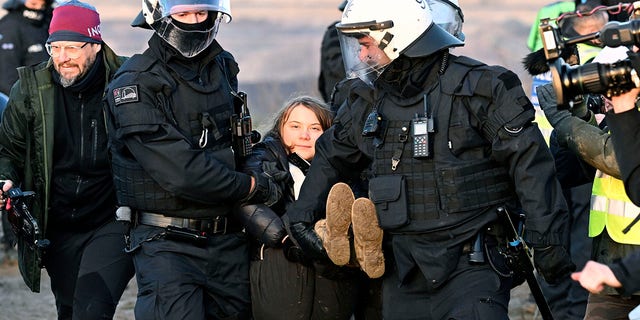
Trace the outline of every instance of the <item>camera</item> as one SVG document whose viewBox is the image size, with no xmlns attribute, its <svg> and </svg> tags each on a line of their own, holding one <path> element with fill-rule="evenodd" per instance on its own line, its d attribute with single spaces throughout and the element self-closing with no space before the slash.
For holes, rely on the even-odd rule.
<svg viewBox="0 0 640 320">
<path fill-rule="evenodd" d="M 637 72 L 640 68 L 640 54 L 628 50 L 627 58 L 611 64 L 594 62 L 576 66 L 572 66 L 566 63 L 562 57 L 563 51 L 567 50 L 576 44 L 594 40 L 598 40 L 605 46 L 611 47 L 640 45 L 640 20 L 635 20 L 640 10 L 640 0 L 630 4 L 620 4 L 616 6 L 602 8 L 607 10 L 623 8 L 631 13 L 631 20 L 623 23 L 612 21 L 608 23 L 599 31 L 591 34 L 568 38 L 563 38 L 557 27 L 551 25 L 549 19 L 542 19 L 539 27 L 539 31 L 542 39 L 545 59 L 551 73 L 554 90 L 557 98 L 558 109 L 570 108 L 572 102 L 577 96 L 588 93 L 604 95 L 610 97 L 622 94 L 636 87 L 640 87 L 640 77 Z"/>
<path fill-rule="evenodd" d="M 565 63 L 562 58 L 555 60 L 551 71 L 554 90 L 556 94 L 558 106 L 567 106 L 573 98 L 579 95 L 587 93 L 595 93 L 602 94 L 608 97 L 615 96 L 626 92 L 636 87 L 640 87 L 640 79 L 636 70 L 633 64 L 630 60 L 622 60 L 618 62 L 610 64 L 598 63 L 589 63 L 579 66 L 571 66 Z"/>
</svg>

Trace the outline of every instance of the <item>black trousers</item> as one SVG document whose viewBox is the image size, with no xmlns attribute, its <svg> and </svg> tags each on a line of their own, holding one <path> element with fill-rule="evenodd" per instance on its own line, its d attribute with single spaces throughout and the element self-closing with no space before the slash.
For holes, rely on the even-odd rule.
<svg viewBox="0 0 640 320">
<path fill-rule="evenodd" d="M 94 230 L 83 232 L 57 232 L 51 229 L 47 235 L 51 243 L 44 258 L 45 267 L 51 280 L 51 288 L 56 301 L 58 319 L 75 319 L 80 320 L 103 319 L 112 319 L 119 301 L 127 285 L 134 274 L 133 262 L 130 255 L 125 252 L 125 236 L 129 228 L 129 223 L 114 220 Z"/>
<path fill-rule="evenodd" d="M 420 270 L 417 266 L 411 271 L 403 283 L 400 283 L 396 267 L 387 268 L 383 281 L 383 319 L 400 319 L 404 320 L 415 319 L 450 319 L 481 320 L 488 319 L 497 320 L 508 319 L 508 308 L 510 293 L 511 281 L 497 275 L 487 264 L 477 265 L 469 264 L 467 255 L 463 254 L 459 258 L 457 266 L 446 282 L 436 289 L 432 289 Z"/>
<path fill-rule="evenodd" d="M 165 229 L 143 225 L 139 225 L 131 231 L 132 248 L 141 245 L 134 252 L 134 260 L 138 290 L 138 296 L 134 312 L 137 320 L 188 319 L 250 319 L 249 261 L 248 242 L 245 234 L 241 232 L 209 236 L 206 245 L 200 246 L 184 241 L 170 240 L 158 235 Z"/>
<path fill-rule="evenodd" d="M 282 249 L 276 248 L 267 248 L 262 252 L 263 260 L 251 261 L 251 291 L 253 315 L 254 319 L 259 320 L 294 319 L 321 319 L 349 320 L 353 314 L 357 296 L 356 288 L 358 279 L 355 275 L 359 273 L 358 269 L 344 271 L 344 276 L 340 276 L 340 279 L 333 280 L 322 275 L 322 271 L 312 267 L 288 261 L 283 254 Z M 334 268 L 335 273 L 340 272 L 336 266 L 325 266 L 329 268 Z"/>
<path fill-rule="evenodd" d="M 592 182 L 564 190 L 565 197 L 570 208 L 569 231 L 566 235 L 572 262 L 576 265 L 577 270 L 582 270 L 587 261 L 590 259 L 592 250 L 592 238 L 588 237 L 589 214 L 592 186 Z M 553 285 L 547 283 L 542 277 L 538 275 L 538 280 L 551 310 L 555 318 L 570 320 L 582 320 L 585 314 L 589 292 L 585 289 L 577 282 L 568 277 Z"/>
</svg>

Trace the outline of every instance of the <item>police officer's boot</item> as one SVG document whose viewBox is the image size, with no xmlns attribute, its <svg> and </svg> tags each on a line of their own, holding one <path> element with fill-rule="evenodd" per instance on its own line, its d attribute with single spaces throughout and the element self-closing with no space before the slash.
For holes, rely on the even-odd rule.
<svg viewBox="0 0 640 320">
<path fill-rule="evenodd" d="M 385 262 L 382 250 L 383 231 L 379 226 L 374 204 L 368 198 L 357 198 L 353 204 L 351 216 L 354 239 L 354 246 L 356 257 L 361 269 L 371 278 L 379 278 L 385 273 Z"/>
<path fill-rule="evenodd" d="M 326 205 L 326 231 L 325 235 L 320 237 L 323 241 L 323 245 L 326 250 L 329 257 L 334 264 L 340 266 L 348 264 L 350 259 L 349 231 L 349 227 L 351 223 L 351 216 L 352 208 L 355 198 L 351 189 L 346 183 L 337 183 L 331 189 L 328 195 Z"/>
</svg>

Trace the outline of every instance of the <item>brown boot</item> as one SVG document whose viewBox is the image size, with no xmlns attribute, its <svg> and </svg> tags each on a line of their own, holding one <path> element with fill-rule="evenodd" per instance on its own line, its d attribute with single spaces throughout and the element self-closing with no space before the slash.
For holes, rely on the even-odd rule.
<svg viewBox="0 0 640 320">
<path fill-rule="evenodd" d="M 326 205 L 326 233 L 323 239 L 323 244 L 331 261 L 336 265 L 340 266 L 345 265 L 349 262 L 350 254 L 350 248 L 348 234 L 349 226 L 351 223 L 351 212 L 353 203 L 355 198 L 353 193 L 348 185 L 344 183 L 337 183 L 331 189 L 328 195 Z"/>
<path fill-rule="evenodd" d="M 352 225 L 354 237 L 354 245 L 356 256 L 361 269 L 371 278 L 379 278 L 385 273 L 385 262 L 382 250 L 383 231 L 379 226 L 374 204 L 368 198 L 357 198 L 353 204 L 352 211 Z"/>
<path fill-rule="evenodd" d="M 314 230 L 320 239 L 322 240 L 323 244 L 326 242 L 326 219 L 321 219 L 317 221 L 314 226 Z"/>
</svg>

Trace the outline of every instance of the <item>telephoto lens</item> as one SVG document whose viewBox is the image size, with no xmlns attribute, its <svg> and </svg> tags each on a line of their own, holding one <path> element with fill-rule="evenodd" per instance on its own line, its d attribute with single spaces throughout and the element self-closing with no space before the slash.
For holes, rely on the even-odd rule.
<svg viewBox="0 0 640 320">
<path fill-rule="evenodd" d="M 630 60 L 622 60 L 612 64 L 596 63 L 589 63 L 578 66 L 571 66 L 567 64 L 560 58 L 556 60 L 551 68 L 554 89 L 557 97 L 556 101 L 559 109 L 565 109 L 569 107 L 569 102 L 578 95 L 586 93 L 593 93 L 602 94 L 608 97 L 619 95 L 636 87 L 640 87 L 640 79 Z"/>
</svg>

